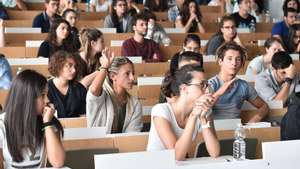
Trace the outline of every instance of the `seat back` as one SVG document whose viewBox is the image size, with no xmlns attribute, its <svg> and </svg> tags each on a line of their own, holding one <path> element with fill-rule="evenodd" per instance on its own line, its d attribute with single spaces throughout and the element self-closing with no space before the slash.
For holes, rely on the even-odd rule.
<svg viewBox="0 0 300 169">
<path fill-rule="evenodd" d="M 249 159 L 255 159 L 256 155 L 256 147 L 258 142 L 257 138 L 247 138 L 245 139 L 246 145 L 246 158 Z M 235 139 L 233 138 L 229 139 L 224 139 L 219 141 L 220 143 L 221 150 L 220 155 L 233 155 L 233 143 Z M 205 143 L 199 143 L 197 147 L 196 148 L 195 157 L 205 157 L 209 156 L 209 155 L 206 148 Z"/>
<path fill-rule="evenodd" d="M 65 166 L 67 166 L 73 169 L 93 169 L 95 168 L 94 163 L 94 155 L 99 154 L 106 154 L 117 153 L 119 152 L 118 149 L 85 149 L 81 150 L 70 150 L 66 152 L 66 157 Z"/>
</svg>

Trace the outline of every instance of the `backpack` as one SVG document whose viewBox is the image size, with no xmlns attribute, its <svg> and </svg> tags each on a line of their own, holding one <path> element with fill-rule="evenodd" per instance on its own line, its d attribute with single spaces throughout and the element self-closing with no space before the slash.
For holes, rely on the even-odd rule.
<svg viewBox="0 0 300 169">
<path fill-rule="evenodd" d="M 300 139 L 300 92 L 296 93 L 294 93 L 290 96 L 290 100 L 287 113 L 283 116 L 281 123 L 280 130 L 281 128 L 281 140 L 291 140 Z"/>
</svg>

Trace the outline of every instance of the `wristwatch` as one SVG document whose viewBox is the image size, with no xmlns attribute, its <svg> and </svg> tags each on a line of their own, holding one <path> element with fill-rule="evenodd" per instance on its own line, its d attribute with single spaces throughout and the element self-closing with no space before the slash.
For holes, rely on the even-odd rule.
<svg viewBox="0 0 300 169">
<path fill-rule="evenodd" d="M 292 84 L 293 80 L 294 79 L 289 78 L 285 78 L 284 81 L 286 83 L 290 85 Z"/>
<path fill-rule="evenodd" d="M 211 127 L 210 122 L 211 121 L 207 121 L 207 123 L 203 125 L 202 123 L 201 125 L 202 130 L 203 129 L 210 128 Z"/>
</svg>

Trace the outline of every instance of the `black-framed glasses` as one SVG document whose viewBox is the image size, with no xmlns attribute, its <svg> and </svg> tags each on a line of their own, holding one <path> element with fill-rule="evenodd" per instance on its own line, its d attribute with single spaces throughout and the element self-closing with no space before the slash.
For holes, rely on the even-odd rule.
<svg viewBox="0 0 300 169">
<path fill-rule="evenodd" d="M 198 83 L 192 83 L 186 84 L 190 86 L 190 85 L 194 85 L 199 87 L 203 90 L 207 90 L 206 89 L 209 85 L 208 81 L 207 80 L 203 80 Z"/>
</svg>

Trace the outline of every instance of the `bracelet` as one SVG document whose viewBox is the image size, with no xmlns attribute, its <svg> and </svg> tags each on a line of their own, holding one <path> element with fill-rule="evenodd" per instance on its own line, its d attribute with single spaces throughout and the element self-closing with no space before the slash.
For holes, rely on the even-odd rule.
<svg viewBox="0 0 300 169">
<path fill-rule="evenodd" d="M 98 71 L 103 70 L 105 70 L 107 73 L 109 68 L 104 67 L 100 66 L 98 69 Z"/>
<path fill-rule="evenodd" d="M 43 128 L 45 128 L 45 127 L 54 125 L 53 121 L 52 120 L 48 122 L 46 122 L 42 124 Z"/>
<path fill-rule="evenodd" d="M 201 128 L 203 129 L 210 128 L 211 127 L 210 122 L 211 121 L 207 121 L 207 123 L 202 125 L 201 123 Z"/>
<path fill-rule="evenodd" d="M 52 128 L 53 126 L 54 125 L 49 125 L 47 126 L 42 128 L 42 131 L 44 131 L 48 128 Z"/>
</svg>

